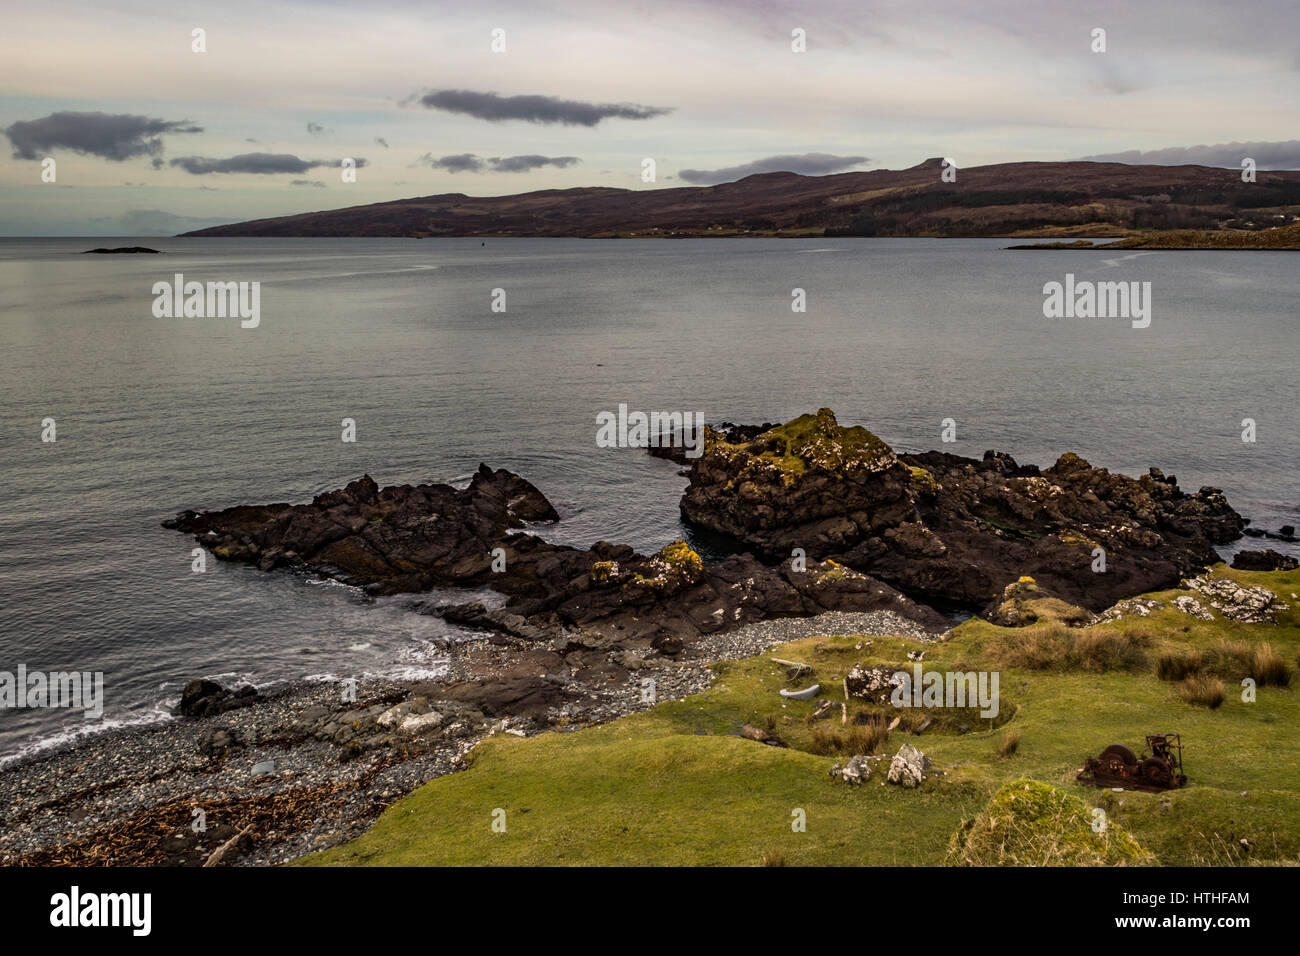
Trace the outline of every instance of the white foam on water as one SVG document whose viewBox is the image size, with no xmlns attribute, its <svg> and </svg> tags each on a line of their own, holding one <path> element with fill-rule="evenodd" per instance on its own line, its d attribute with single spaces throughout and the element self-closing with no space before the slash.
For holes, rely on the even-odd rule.
<svg viewBox="0 0 1300 956">
<path fill-rule="evenodd" d="M 143 729 L 152 726 L 160 726 L 177 720 L 170 705 L 160 700 L 143 713 L 122 717 L 107 717 L 91 722 L 87 721 L 84 726 L 70 724 L 52 733 L 47 734 L 19 747 L 16 751 L 0 758 L 0 770 L 26 758 L 74 744 L 80 740 L 103 733 L 124 728 Z"/>
</svg>

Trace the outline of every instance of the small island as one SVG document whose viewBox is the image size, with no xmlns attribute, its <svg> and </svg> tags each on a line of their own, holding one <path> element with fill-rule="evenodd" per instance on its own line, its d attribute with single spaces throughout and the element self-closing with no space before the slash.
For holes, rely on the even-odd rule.
<svg viewBox="0 0 1300 956">
<path fill-rule="evenodd" d="M 114 248 L 102 247 L 84 251 L 83 254 L 162 254 L 159 250 L 146 247 L 136 246 L 130 247 L 118 247 Z"/>
<path fill-rule="evenodd" d="M 1232 230 L 1165 230 L 1119 240 L 1098 243 L 1083 239 L 1067 241 L 1009 246 L 1010 250 L 1078 250 L 1082 249 L 1207 250 L 1300 250 L 1300 222 L 1289 225 L 1254 231 Z"/>
</svg>

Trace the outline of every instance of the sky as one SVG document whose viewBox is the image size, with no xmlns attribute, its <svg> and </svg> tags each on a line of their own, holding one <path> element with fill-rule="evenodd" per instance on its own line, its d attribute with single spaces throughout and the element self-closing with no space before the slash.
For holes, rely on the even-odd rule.
<svg viewBox="0 0 1300 956">
<path fill-rule="evenodd" d="M 142 2 L 0 2 L 0 235 L 163 236 L 208 225 L 443 193 L 494 195 L 583 186 L 649 189 L 711 184 L 778 169 L 810 174 L 912 166 L 930 157 L 950 157 L 961 167 L 1007 162 L 1083 159 L 1238 166 L 1247 155 L 1262 168 L 1300 169 L 1300 5 L 1294 0 L 1097 2 L 793 0 L 475 0 L 471 2 Z M 654 182 L 642 179 L 645 159 L 654 159 Z M 347 181 L 344 159 L 355 162 L 355 181 Z"/>
</svg>

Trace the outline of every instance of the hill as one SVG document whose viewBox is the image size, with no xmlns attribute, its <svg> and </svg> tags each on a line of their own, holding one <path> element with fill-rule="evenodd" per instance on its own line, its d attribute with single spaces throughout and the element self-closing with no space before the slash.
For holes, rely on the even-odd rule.
<svg viewBox="0 0 1300 956">
<path fill-rule="evenodd" d="M 500 197 L 475 197 L 452 193 L 217 226 L 183 234 L 189 236 L 378 237 L 482 237 L 893 236 L 958 237 L 989 236 L 1121 236 L 1154 229 L 1255 229 L 1287 223 L 1300 214 L 1300 172 L 1259 172 L 1257 183 L 1243 183 L 1237 170 L 1188 165 L 1170 167 L 1087 162 L 1035 162 L 992 165 L 959 170 L 956 183 L 941 182 L 941 160 L 932 159 L 909 169 L 854 172 L 816 177 L 781 172 L 761 174 L 717 186 L 633 190 L 599 187 L 545 190 Z"/>
</svg>

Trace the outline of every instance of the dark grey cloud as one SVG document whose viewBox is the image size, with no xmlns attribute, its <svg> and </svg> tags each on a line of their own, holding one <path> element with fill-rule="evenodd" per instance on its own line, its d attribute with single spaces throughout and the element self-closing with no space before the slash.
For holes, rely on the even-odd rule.
<svg viewBox="0 0 1300 956">
<path fill-rule="evenodd" d="M 318 136 L 327 133 L 332 133 L 333 130 L 327 128 L 320 124 L 309 121 L 306 125 L 306 129 L 309 134 L 313 136 Z"/>
<path fill-rule="evenodd" d="M 1253 158 L 1260 169 L 1300 169 L 1300 140 L 1286 141 L 1261 141 L 1175 147 L 1146 151 L 1132 150 L 1123 152 L 1085 156 L 1082 161 L 1111 162 L 1159 165 L 1183 165 L 1187 164 L 1220 167 L 1240 168 L 1243 158 Z"/>
<path fill-rule="evenodd" d="M 712 170 L 685 169 L 678 172 L 681 179 L 697 185 L 710 185 L 733 181 L 755 174 L 783 171 L 807 175 L 823 175 L 844 170 L 868 161 L 868 157 L 858 156 L 838 156 L 822 153 L 804 153 L 806 154 L 777 155 L 735 166 Z"/>
<path fill-rule="evenodd" d="M 319 188 L 326 188 L 326 183 L 319 180 L 314 180 L 296 179 L 291 181 L 290 185 L 297 186 L 301 186 Z"/>
<path fill-rule="evenodd" d="M 433 169 L 442 169 L 452 173 L 465 172 L 481 172 L 485 167 L 484 161 L 474 154 L 469 153 L 455 154 L 436 158 L 427 152 L 421 159 L 429 164 Z"/>
<path fill-rule="evenodd" d="M 508 157 L 492 157 L 488 161 L 495 172 L 523 172 L 542 167 L 551 166 L 558 168 L 566 168 L 581 162 L 578 157 L 570 156 L 550 157 L 534 154 L 527 154 Z"/>
<path fill-rule="evenodd" d="M 528 154 L 505 157 L 490 157 L 485 159 L 471 153 L 455 154 L 436 158 L 427 153 L 421 159 L 432 167 L 454 173 L 463 172 L 481 172 L 486 171 L 506 173 L 525 172 L 544 167 L 566 168 L 581 162 L 580 158 L 572 156 L 549 157 L 537 154 Z"/>
<path fill-rule="evenodd" d="M 163 150 L 162 134 L 203 132 L 202 128 L 187 120 L 171 121 L 138 115 L 62 111 L 34 120 L 14 122 L 3 131 L 14 147 L 13 158 L 33 160 L 55 149 L 65 149 L 118 162 L 141 156 L 159 156 Z"/>
<path fill-rule="evenodd" d="M 593 127 L 604 119 L 615 118 L 639 120 L 668 114 L 672 109 L 627 103 L 615 104 L 596 104 L 542 95 L 502 96 L 494 92 L 481 92 L 466 90 L 438 90 L 415 96 L 415 100 L 427 108 L 467 115 L 492 122 L 516 120 L 546 125 L 557 124 Z"/>
<path fill-rule="evenodd" d="M 389 148 L 389 144 L 384 137 L 375 137 L 374 140 L 375 143 L 386 149 Z"/>
<path fill-rule="evenodd" d="M 227 158 L 216 158 L 196 156 L 182 157 L 170 160 L 170 165 L 179 167 L 192 174 L 201 175 L 216 173 L 248 173 L 257 174 L 304 173 L 311 169 L 339 165 L 339 160 L 303 159 L 291 154 L 249 153 Z M 357 158 L 355 162 L 357 168 L 363 168 L 367 163 L 365 159 Z"/>
</svg>

